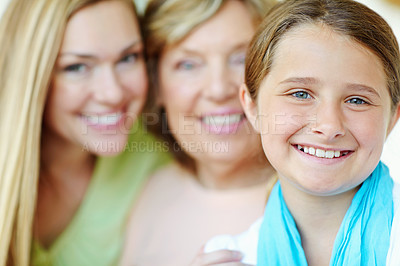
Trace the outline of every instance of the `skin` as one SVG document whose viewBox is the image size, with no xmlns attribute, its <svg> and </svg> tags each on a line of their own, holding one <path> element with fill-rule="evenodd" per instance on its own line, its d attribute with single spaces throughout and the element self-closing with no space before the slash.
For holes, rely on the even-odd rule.
<svg viewBox="0 0 400 266">
<path fill-rule="evenodd" d="M 213 252 L 207 253 L 199 253 L 197 256 L 190 265 L 191 266 L 216 265 L 215 266 L 219 265 L 222 266 L 247 266 L 248 264 L 241 263 L 241 258 L 242 260 L 243 256 L 240 252 L 232 250 L 218 250 Z"/>
<path fill-rule="evenodd" d="M 35 221 L 35 236 L 43 246 L 49 247 L 66 228 L 81 204 L 93 173 L 95 155 L 113 155 L 122 151 L 127 141 L 129 130 L 144 104 L 147 88 L 147 79 L 144 60 L 142 54 L 143 46 L 136 16 L 126 3 L 118 1 L 105 1 L 83 8 L 71 17 L 67 25 L 61 49 L 57 60 L 45 110 L 41 152 L 41 168 L 37 211 Z"/>
<path fill-rule="evenodd" d="M 238 97 L 239 87 L 243 83 L 245 54 L 249 43 L 255 30 L 252 18 L 243 3 L 236 1 L 229 1 L 223 11 L 191 32 L 182 42 L 164 49 L 159 64 L 159 73 L 161 101 L 165 108 L 169 125 L 177 141 L 196 162 L 198 176 L 203 185 L 210 187 L 221 188 L 237 187 L 254 184 L 254 177 L 246 179 L 243 170 L 249 171 L 244 165 L 255 164 L 248 160 L 258 160 L 253 156 L 260 154 L 260 139 L 246 119 Z M 229 117 L 240 120 L 229 124 Z M 224 122 L 220 123 L 216 120 L 220 119 Z"/>
<path fill-rule="evenodd" d="M 244 85 L 241 91 L 241 98 L 247 113 L 254 125 L 261 134 L 264 151 L 271 163 L 278 172 L 285 200 L 298 226 L 309 265 L 328 265 L 336 234 L 353 197 L 361 183 L 365 180 L 378 164 L 384 142 L 397 119 L 397 113 L 391 113 L 391 102 L 383 66 L 379 58 L 366 48 L 344 36 L 334 32 L 327 26 L 311 24 L 298 26 L 287 33 L 278 45 L 270 73 L 265 78 L 260 87 L 258 97 L 255 102 L 251 100 Z M 311 147 L 327 150 L 340 151 L 341 157 L 321 158 L 305 153 L 303 147 Z M 301 144 L 303 151 L 296 146 Z M 326 240 L 322 245 L 320 239 Z"/>
</svg>

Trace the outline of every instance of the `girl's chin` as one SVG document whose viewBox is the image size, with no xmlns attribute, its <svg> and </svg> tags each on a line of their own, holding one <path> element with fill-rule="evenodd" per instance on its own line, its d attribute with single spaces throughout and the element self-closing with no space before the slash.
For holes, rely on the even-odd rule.
<svg viewBox="0 0 400 266">
<path fill-rule="evenodd" d="M 298 185 L 299 189 L 306 193 L 310 195 L 321 197 L 332 196 L 338 195 L 344 193 L 349 190 L 351 190 L 351 188 L 347 188 L 341 184 L 325 184 L 320 183 L 316 184 L 308 184 Z"/>
</svg>

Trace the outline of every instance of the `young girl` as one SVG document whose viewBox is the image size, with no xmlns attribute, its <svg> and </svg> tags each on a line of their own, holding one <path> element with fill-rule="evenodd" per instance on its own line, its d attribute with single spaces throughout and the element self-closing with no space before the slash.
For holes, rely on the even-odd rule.
<svg viewBox="0 0 400 266">
<path fill-rule="evenodd" d="M 241 248 L 245 242 L 258 242 L 257 255 L 257 265 L 383 265 L 394 261 L 395 230 L 398 225 L 398 186 L 394 185 L 387 168 L 379 160 L 384 142 L 398 118 L 400 89 L 400 56 L 398 44 L 389 26 L 380 16 L 363 5 L 349 0 L 297 0 L 283 2 L 269 13 L 251 43 L 246 64 L 245 84 L 242 88 L 240 96 L 248 118 L 254 127 L 261 135 L 264 152 L 279 175 L 279 181 L 271 193 L 262 221 L 258 222 L 246 233 L 237 237 L 217 238 L 209 242 L 206 252 L 219 247 L 237 248 L 248 254 L 247 263 L 255 263 L 255 251 Z"/>
</svg>

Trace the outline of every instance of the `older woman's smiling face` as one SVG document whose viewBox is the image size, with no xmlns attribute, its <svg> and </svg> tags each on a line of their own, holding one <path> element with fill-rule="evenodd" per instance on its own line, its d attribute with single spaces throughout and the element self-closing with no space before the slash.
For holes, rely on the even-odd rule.
<svg viewBox="0 0 400 266">
<path fill-rule="evenodd" d="M 238 161 L 242 161 L 257 152 L 261 155 L 261 145 L 259 137 L 252 129 L 245 116 L 238 97 L 239 88 L 244 78 L 244 61 L 248 45 L 255 30 L 251 14 L 245 5 L 239 1 L 227 1 L 217 14 L 199 26 L 181 42 L 164 50 L 159 63 L 159 75 L 162 103 L 165 108 L 169 127 L 179 144 L 196 160 L 205 162 L 216 161 L 234 164 Z"/>
</svg>

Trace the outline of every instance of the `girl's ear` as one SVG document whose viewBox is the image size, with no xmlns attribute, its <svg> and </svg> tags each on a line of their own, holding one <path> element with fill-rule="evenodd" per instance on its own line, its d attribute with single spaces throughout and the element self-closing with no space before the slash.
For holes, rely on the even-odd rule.
<svg viewBox="0 0 400 266">
<path fill-rule="evenodd" d="M 400 115 L 400 103 L 398 104 L 397 104 L 396 108 L 392 117 L 390 121 L 389 126 L 387 132 L 387 136 L 388 136 L 396 124 L 399 119 Z"/>
<path fill-rule="evenodd" d="M 257 106 L 253 99 L 251 97 L 247 87 L 245 84 L 242 84 L 240 88 L 239 95 L 240 101 L 245 113 L 248 120 L 252 125 L 254 129 L 258 132 L 260 131 L 258 124 L 257 113 Z"/>
</svg>

